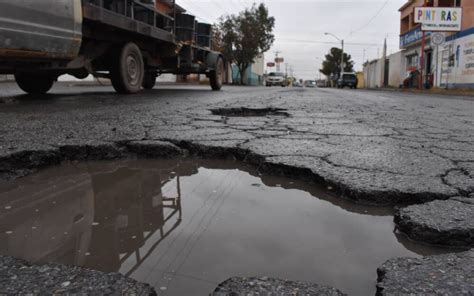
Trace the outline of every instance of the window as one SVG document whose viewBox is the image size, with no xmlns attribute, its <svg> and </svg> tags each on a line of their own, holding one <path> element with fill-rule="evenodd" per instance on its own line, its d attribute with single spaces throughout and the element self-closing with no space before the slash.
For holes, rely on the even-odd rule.
<svg viewBox="0 0 474 296">
<path fill-rule="evenodd" d="M 407 61 L 406 66 L 407 70 L 410 70 L 414 68 L 418 68 L 418 54 L 414 54 L 406 57 Z"/>
<path fill-rule="evenodd" d="M 409 24 L 409 16 L 407 16 L 401 20 L 401 34 L 403 34 L 409 30 L 410 29 Z"/>
<path fill-rule="evenodd" d="M 463 0 L 439 0 L 438 5 L 440 7 L 452 7 L 456 6 L 457 7 L 461 7 L 461 1 Z"/>
</svg>

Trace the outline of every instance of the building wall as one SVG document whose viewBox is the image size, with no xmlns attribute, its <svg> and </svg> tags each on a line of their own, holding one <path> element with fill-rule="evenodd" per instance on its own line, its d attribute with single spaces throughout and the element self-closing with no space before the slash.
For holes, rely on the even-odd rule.
<svg viewBox="0 0 474 296">
<path fill-rule="evenodd" d="M 399 86 L 403 84 L 404 76 L 405 76 L 404 53 L 401 51 L 387 57 L 386 61 L 388 61 L 388 87 L 398 88 Z M 382 82 L 382 68 L 383 58 L 376 60 L 374 60 L 364 65 L 364 79 L 366 88 L 376 88 L 383 87 Z"/>
<path fill-rule="evenodd" d="M 252 66 L 252 72 L 256 74 L 257 75 L 263 76 L 264 74 L 265 64 L 264 57 L 262 56 L 258 58 L 257 58 L 255 62 Z"/>
<path fill-rule="evenodd" d="M 459 33 L 451 39 L 449 37 L 446 43 L 438 48 L 437 61 L 438 69 L 435 82 L 435 85 L 439 87 L 462 88 L 474 88 L 474 27 L 470 29 Z M 449 64 L 450 56 L 453 56 L 454 60 L 454 65 L 450 66 Z"/>
<path fill-rule="evenodd" d="M 403 34 L 417 26 L 419 24 L 414 24 L 413 14 L 414 12 L 414 8 L 416 7 L 423 6 L 424 2 L 424 0 L 409 0 L 405 5 L 400 8 L 400 19 L 402 20 L 406 18 L 407 16 L 409 19 L 409 25 L 407 28 L 403 28 L 402 23 L 401 26 L 400 34 Z"/>
<path fill-rule="evenodd" d="M 380 68 L 379 60 L 374 60 L 365 65 L 364 68 L 364 73 L 365 87 L 368 88 L 378 88 L 380 83 Z"/>
<path fill-rule="evenodd" d="M 365 77 L 364 72 L 356 72 L 358 81 L 357 88 L 365 88 Z"/>
<path fill-rule="evenodd" d="M 246 85 L 250 85 L 255 86 L 263 85 L 264 81 L 263 74 L 264 76 L 264 69 L 265 65 L 264 61 L 264 57 L 263 56 L 256 59 L 254 64 L 250 65 L 245 72 L 244 76 L 244 80 L 246 84 Z M 240 74 L 236 65 L 232 65 L 232 81 L 236 82 L 240 82 Z"/>
<path fill-rule="evenodd" d="M 472 0 L 463 0 L 461 4 L 461 6 L 463 10 L 462 29 L 463 30 L 465 30 L 474 27 L 474 1 Z"/>
<path fill-rule="evenodd" d="M 388 57 L 389 63 L 389 79 L 388 83 L 390 87 L 399 87 L 403 82 L 405 69 L 403 52 L 400 51 L 391 55 Z"/>
</svg>

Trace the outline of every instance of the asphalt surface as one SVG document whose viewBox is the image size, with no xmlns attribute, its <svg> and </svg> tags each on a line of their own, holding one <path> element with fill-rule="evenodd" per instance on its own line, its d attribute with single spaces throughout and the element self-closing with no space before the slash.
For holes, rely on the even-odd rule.
<svg viewBox="0 0 474 296">
<path fill-rule="evenodd" d="M 54 149 L 68 145 L 97 145 L 125 141 L 158 140 L 193 143 L 213 147 L 235 147 L 266 158 L 267 163 L 307 168 L 327 182 L 332 183 L 346 196 L 362 202 L 382 204 L 412 203 L 456 196 L 467 196 L 474 191 L 474 103 L 472 99 L 357 90 L 227 87 L 221 92 L 211 92 L 207 87 L 193 86 L 161 86 L 155 90 L 131 96 L 117 96 L 110 87 L 68 87 L 63 84 L 55 87 L 52 95 L 37 97 L 24 96 L 13 84 L 1 84 L 0 96 L 5 103 L 0 106 L 0 115 L 2 122 L 0 144 L 0 157 L 8 157 L 17 152 Z M 291 116 L 222 117 L 211 113 L 211 109 L 240 107 L 253 108 L 283 108 Z"/>
<path fill-rule="evenodd" d="M 153 90 L 130 96 L 116 95 L 110 87 L 57 85 L 49 95 L 35 97 L 23 95 L 14 84 L 4 83 L 0 85 L 0 168 L 1 178 L 13 178 L 29 173 L 38 167 L 56 164 L 63 160 L 111 159 L 132 154 L 149 157 L 175 155 L 184 152 L 209 157 L 224 157 L 233 156 L 256 164 L 263 170 L 295 177 L 315 179 L 326 184 L 343 197 L 361 203 L 402 206 L 440 200 L 436 205 L 437 211 L 443 211 L 443 201 L 453 197 L 472 198 L 474 191 L 474 101 L 472 97 L 461 97 L 378 91 L 325 89 L 226 87 L 220 92 L 213 92 L 203 86 L 159 86 Z M 462 219 L 454 219 L 449 215 L 436 215 L 436 211 L 423 210 L 431 216 L 417 215 L 417 222 L 404 225 L 429 225 L 434 229 L 449 222 L 450 229 L 467 226 L 471 234 L 473 217 L 469 213 Z M 432 235 L 416 235 L 427 232 L 405 230 L 412 239 L 429 242 L 436 241 Z M 455 271 L 462 274 L 464 270 L 461 266 Z M 445 201 L 449 207 L 453 201 Z"/>
<path fill-rule="evenodd" d="M 326 286 L 320 286 L 316 284 L 277 279 L 264 277 L 260 278 L 243 278 L 239 277 L 237 278 L 232 278 L 220 284 L 212 294 L 212 296 L 224 296 L 247 295 L 308 295 L 331 296 L 340 296 L 347 295 L 334 288 Z"/>
<path fill-rule="evenodd" d="M 139 296 L 156 295 L 155 290 L 148 285 L 139 283 L 134 280 L 117 273 L 105 273 L 77 267 L 66 266 L 58 264 L 34 265 L 10 257 L 0 256 L 0 295 L 116 295 Z"/>
</svg>

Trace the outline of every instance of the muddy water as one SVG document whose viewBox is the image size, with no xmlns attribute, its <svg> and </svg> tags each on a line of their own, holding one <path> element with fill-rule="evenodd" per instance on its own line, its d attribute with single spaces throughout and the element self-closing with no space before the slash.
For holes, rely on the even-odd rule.
<svg viewBox="0 0 474 296">
<path fill-rule="evenodd" d="M 266 276 L 314 282 L 334 286 L 351 295 L 373 295 L 375 291 L 376 268 L 391 257 L 427 255 L 445 251 L 408 242 L 394 234 L 393 213 L 391 209 L 360 206 L 333 196 L 328 190 L 306 182 L 258 174 L 253 168 L 229 161 L 167 160 L 147 160 L 70 164 L 45 170 L 14 182 L 0 183 L 0 254 L 13 256 L 40 263 L 50 261 L 83 266 L 106 271 L 117 271 L 154 286 L 160 295 L 208 295 L 218 283 L 232 276 Z"/>
</svg>

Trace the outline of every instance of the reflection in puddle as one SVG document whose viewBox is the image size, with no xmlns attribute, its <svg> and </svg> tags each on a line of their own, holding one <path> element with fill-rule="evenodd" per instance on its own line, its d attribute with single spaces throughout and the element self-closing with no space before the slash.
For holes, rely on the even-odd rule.
<svg viewBox="0 0 474 296">
<path fill-rule="evenodd" d="M 135 160 L 128 161 L 87 163 L 76 165 L 69 164 L 45 170 L 14 182 L 0 183 L 0 254 L 13 256 L 40 263 L 55 262 L 84 266 L 108 272 L 117 271 L 155 286 L 158 293 L 170 295 L 207 295 L 219 283 L 232 276 L 267 276 L 314 282 L 334 286 L 351 295 L 366 295 L 375 293 L 376 268 L 391 257 L 427 255 L 447 251 L 407 242 L 393 233 L 392 209 L 361 206 L 338 198 L 313 184 L 286 178 L 259 175 L 254 169 L 231 161 L 167 160 Z"/>
</svg>

